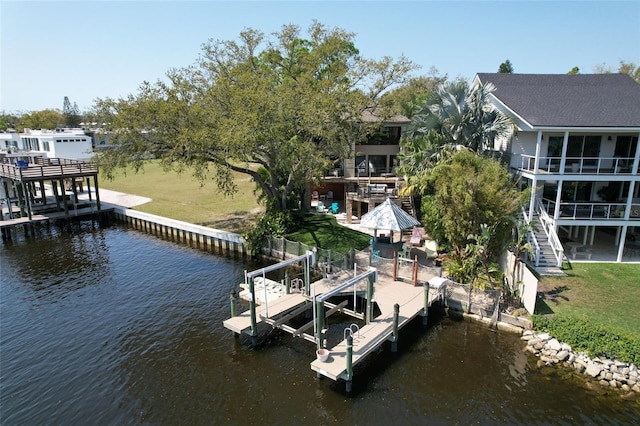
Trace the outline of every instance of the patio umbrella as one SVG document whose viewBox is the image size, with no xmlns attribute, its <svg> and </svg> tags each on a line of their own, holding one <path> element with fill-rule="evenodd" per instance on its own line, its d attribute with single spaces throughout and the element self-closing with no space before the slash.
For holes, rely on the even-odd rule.
<svg viewBox="0 0 640 426">
<path fill-rule="evenodd" d="M 420 224 L 417 220 L 406 212 L 400 207 L 387 198 L 388 199 L 373 210 L 363 215 L 360 222 L 360 226 L 371 229 L 374 229 L 374 233 L 379 229 L 394 231 L 401 231 L 405 229 L 411 228 Z"/>
</svg>

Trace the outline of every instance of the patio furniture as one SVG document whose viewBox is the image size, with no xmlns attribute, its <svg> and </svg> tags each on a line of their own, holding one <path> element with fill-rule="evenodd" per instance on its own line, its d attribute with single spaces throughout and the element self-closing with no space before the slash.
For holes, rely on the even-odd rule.
<svg viewBox="0 0 640 426">
<path fill-rule="evenodd" d="M 313 191 L 312 194 L 312 201 L 319 201 L 319 195 L 318 191 Z"/>
<path fill-rule="evenodd" d="M 410 244 L 414 246 L 420 246 L 422 243 L 422 239 L 423 241 L 426 232 L 425 232 L 424 228 L 420 227 L 414 227 L 412 231 L 412 235 L 410 239 Z"/>
<path fill-rule="evenodd" d="M 438 254 L 437 247 L 437 242 L 434 240 L 426 240 L 425 242 L 425 246 L 424 246 L 426 257 L 429 259 L 433 259 L 437 258 Z"/>
<path fill-rule="evenodd" d="M 581 256 L 587 260 L 591 260 L 591 247 L 580 243 L 574 242 L 570 242 L 565 244 L 570 248 L 570 252 L 572 259 L 576 259 Z"/>
<path fill-rule="evenodd" d="M 328 191 L 326 195 L 326 199 L 327 201 L 331 200 L 332 202 L 333 198 L 333 193 L 332 191 Z"/>
<path fill-rule="evenodd" d="M 337 202 L 333 202 L 330 207 L 329 210 L 332 214 L 338 214 L 339 210 L 339 205 Z"/>
<path fill-rule="evenodd" d="M 327 211 L 327 209 L 322 201 L 318 201 L 316 208 L 317 213 L 326 213 Z"/>
<path fill-rule="evenodd" d="M 402 250 L 398 251 L 397 255 L 399 259 L 409 259 L 410 257 L 410 248 L 405 244 L 402 245 Z"/>
</svg>

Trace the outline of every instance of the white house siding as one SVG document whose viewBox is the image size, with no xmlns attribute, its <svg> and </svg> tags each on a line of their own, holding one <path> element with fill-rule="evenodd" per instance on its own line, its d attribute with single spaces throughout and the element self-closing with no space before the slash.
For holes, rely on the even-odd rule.
<svg viewBox="0 0 640 426">
<path fill-rule="evenodd" d="M 85 135 L 62 135 L 55 137 L 55 145 L 53 157 L 64 158 L 78 160 L 85 160 L 89 159 L 93 156 L 92 149 L 92 138 Z"/>
<path fill-rule="evenodd" d="M 62 158 L 76 160 L 88 160 L 93 156 L 92 149 L 92 138 L 79 129 L 65 129 L 57 131 L 25 129 L 25 132 L 19 135 L 18 152 L 28 152 L 32 154 L 42 154 L 49 158 Z M 36 145 L 38 149 L 34 149 Z"/>
</svg>

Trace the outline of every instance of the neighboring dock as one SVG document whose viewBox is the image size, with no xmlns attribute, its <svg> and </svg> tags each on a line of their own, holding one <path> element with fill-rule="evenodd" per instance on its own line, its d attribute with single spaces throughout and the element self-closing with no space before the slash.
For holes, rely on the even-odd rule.
<svg viewBox="0 0 640 426">
<path fill-rule="evenodd" d="M 13 227 L 21 226 L 28 230 L 36 223 L 92 215 L 100 212 L 101 208 L 98 189 L 98 169 L 96 163 L 58 158 L 51 159 L 42 157 L 16 155 L 0 158 L 0 178 L 2 209 L 0 216 L 0 228 L 3 238 L 11 240 L 11 231 Z M 84 192 L 85 185 L 89 200 L 80 200 L 79 193 Z"/>
<path fill-rule="evenodd" d="M 416 316 L 422 316 L 425 322 L 432 302 L 445 299 L 444 290 L 447 280 L 434 275 L 431 281 L 423 286 L 415 286 L 407 283 L 395 281 L 391 278 L 381 274 L 374 268 L 363 271 L 343 271 L 330 277 L 325 277 L 311 283 L 309 270 L 314 262 L 313 252 L 246 274 L 243 293 L 250 306 L 249 310 L 237 314 L 236 307 L 239 290 L 232 294 L 232 316 L 223 322 L 224 327 L 239 335 L 246 334 L 252 337 L 252 344 L 257 344 L 258 325 L 263 324 L 283 330 L 316 344 L 318 358 L 310 363 L 310 368 L 320 376 L 346 381 L 347 391 L 351 390 L 354 367 L 387 341 L 392 341 L 392 350 L 396 350 L 399 330 Z M 363 326 L 353 325 L 344 329 L 344 339 L 332 348 L 326 348 L 326 336 L 328 329 L 326 318 L 339 311 L 365 321 Z M 294 286 L 287 278 L 281 283 L 265 281 L 266 273 L 294 264 L 301 264 L 306 279 L 295 278 Z M 287 324 L 291 319 L 311 310 L 313 311 L 312 320 L 300 327 Z M 347 309 L 348 300 L 338 304 L 329 303 L 329 299 L 337 296 L 341 299 L 355 298 L 351 309 Z M 366 306 L 363 312 L 356 312 L 356 298 L 364 298 Z M 374 304 L 381 313 L 374 317 Z M 313 334 L 306 333 L 312 328 Z"/>
</svg>

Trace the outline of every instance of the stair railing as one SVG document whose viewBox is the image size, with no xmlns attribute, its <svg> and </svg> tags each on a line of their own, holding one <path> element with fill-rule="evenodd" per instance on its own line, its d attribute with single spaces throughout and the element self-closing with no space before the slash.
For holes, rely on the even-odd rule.
<svg viewBox="0 0 640 426">
<path fill-rule="evenodd" d="M 564 249 L 555 230 L 553 220 L 546 211 L 540 199 L 536 197 L 535 202 L 535 208 L 539 217 L 540 222 L 547 237 L 557 263 L 557 267 L 562 267 L 562 262 L 564 258 Z"/>
<path fill-rule="evenodd" d="M 540 255 L 540 251 L 541 251 L 539 243 L 533 231 L 529 231 L 526 236 L 526 240 L 528 244 L 530 244 L 534 251 L 533 256 L 533 262 L 535 267 L 539 267 Z M 530 223 L 528 216 L 523 206 L 522 211 L 522 215 L 526 224 L 529 225 Z"/>
</svg>

